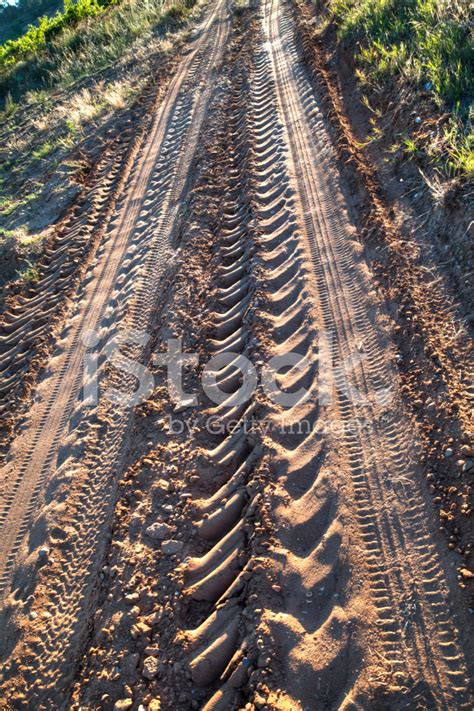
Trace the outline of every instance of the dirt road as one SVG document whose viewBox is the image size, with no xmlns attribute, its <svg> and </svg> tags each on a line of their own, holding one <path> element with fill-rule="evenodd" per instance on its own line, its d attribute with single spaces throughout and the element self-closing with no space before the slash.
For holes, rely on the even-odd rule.
<svg viewBox="0 0 474 711">
<path fill-rule="evenodd" d="M 387 317 L 357 233 L 357 206 L 339 170 L 331 134 L 318 96 L 303 63 L 291 6 L 281 0 L 266 0 L 242 12 L 219 0 L 210 4 L 160 102 L 151 125 L 122 178 L 119 197 L 36 390 L 27 420 L 12 445 L 3 475 L 0 569 L 3 600 L 3 702 L 6 708 L 302 708 L 469 708 L 465 633 L 456 617 L 455 574 L 448 568 L 421 468 L 417 435 L 401 403 L 395 355 Z M 199 370 L 185 369 L 184 391 L 197 393 L 197 402 L 176 406 L 155 356 L 167 350 L 169 338 L 182 338 L 183 350 L 228 360 L 212 369 L 226 398 L 214 404 L 200 387 Z M 244 356 L 257 368 L 291 352 L 304 360 L 283 364 L 276 381 L 292 402 L 282 402 L 261 386 L 242 396 L 235 363 Z M 134 410 L 117 401 L 137 390 L 137 376 L 147 392 Z M 112 365 L 106 358 L 112 337 L 127 341 Z"/>
</svg>

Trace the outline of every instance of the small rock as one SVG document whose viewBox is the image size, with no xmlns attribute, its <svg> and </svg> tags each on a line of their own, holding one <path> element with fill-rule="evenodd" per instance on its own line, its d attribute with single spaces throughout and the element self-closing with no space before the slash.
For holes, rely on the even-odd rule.
<svg viewBox="0 0 474 711">
<path fill-rule="evenodd" d="M 163 610 L 159 610 L 154 613 L 148 617 L 148 620 L 150 624 L 154 625 L 158 624 L 161 620 L 163 615 Z"/>
<path fill-rule="evenodd" d="M 117 701 L 116 701 L 114 706 L 113 709 L 115 711 L 123 711 L 128 709 L 132 707 L 133 703 L 132 699 L 121 699 Z"/>
<path fill-rule="evenodd" d="M 159 653 L 159 647 L 155 645 L 150 645 L 145 648 L 144 653 L 145 655 L 150 656 L 157 657 Z"/>
<path fill-rule="evenodd" d="M 474 463 L 472 460 L 468 460 L 466 461 L 465 461 L 462 467 L 462 471 L 465 472 L 469 471 L 474 467 Z"/>
<path fill-rule="evenodd" d="M 167 538 L 174 531 L 173 527 L 163 522 L 156 522 L 147 527 L 145 532 L 147 536 L 148 536 L 154 540 L 163 540 Z"/>
<path fill-rule="evenodd" d="M 141 528 L 143 524 L 143 517 L 138 514 L 134 514 L 131 518 L 130 520 L 129 527 L 129 531 L 131 535 L 134 535 L 138 533 L 138 532 Z"/>
<path fill-rule="evenodd" d="M 453 450 L 450 448 L 446 448 L 444 454 L 445 458 L 449 458 L 453 456 Z"/>
<path fill-rule="evenodd" d="M 46 546 L 42 546 L 44 547 L 41 547 L 38 554 L 39 560 L 44 562 L 48 560 L 50 551 L 48 547 Z"/>
<path fill-rule="evenodd" d="M 124 599 L 126 603 L 131 604 L 135 604 L 139 599 L 139 594 L 135 592 L 126 595 Z"/>
<path fill-rule="evenodd" d="M 138 665 L 140 656 L 138 653 L 131 653 L 126 656 L 121 662 L 121 666 L 124 672 L 131 674 L 135 671 Z"/>
<path fill-rule="evenodd" d="M 150 656 L 144 659 L 142 675 L 146 678 L 150 680 L 154 679 L 158 673 L 158 662 L 156 658 L 152 656 Z"/>
<path fill-rule="evenodd" d="M 171 539 L 163 541 L 161 549 L 163 553 L 167 555 L 171 555 L 176 553 L 180 551 L 183 547 L 183 542 L 174 539 Z"/>
<path fill-rule="evenodd" d="M 152 629 L 148 625 L 143 622 L 137 622 L 131 629 L 131 635 L 134 640 L 141 636 L 147 636 L 151 633 Z"/>
</svg>

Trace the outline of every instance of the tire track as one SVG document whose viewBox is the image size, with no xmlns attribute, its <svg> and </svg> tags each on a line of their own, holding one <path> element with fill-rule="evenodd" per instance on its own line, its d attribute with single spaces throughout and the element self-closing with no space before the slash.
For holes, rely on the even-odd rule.
<svg viewBox="0 0 474 711">
<path fill-rule="evenodd" d="M 371 309 L 365 294 L 366 284 L 358 268 L 351 227 L 334 168 L 334 156 L 321 113 L 299 57 L 291 21 L 281 2 L 264 2 L 262 22 L 269 65 L 274 94 L 288 147 L 288 164 L 292 173 L 297 212 L 313 266 L 317 290 L 314 297 L 323 319 L 324 329 L 335 333 L 334 354 L 336 366 L 358 352 L 362 343 L 364 357 L 352 358 L 350 378 L 361 398 L 359 404 L 354 404 L 354 393 L 348 386 L 347 373 L 336 367 L 334 378 L 340 415 L 345 422 L 364 417 L 371 425 L 362 438 L 358 433 L 347 435 L 345 442 L 357 506 L 356 513 L 367 552 L 366 560 L 371 582 L 372 598 L 377 608 L 385 658 L 391 668 L 404 670 L 410 658 L 410 672 L 444 696 L 439 708 L 447 708 L 454 703 L 462 707 L 467 704 L 465 670 L 447 594 L 447 588 L 427 524 L 427 512 L 421 500 L 414 475 L 416 451 L 411 446 L 411 433 L 400 412 L 387 411 L 393 374 L 386 348 L 369 316 Z M 399 590 L 403 590 L 416 613 L 408 613 Z M 428 690 L 426 701 L 431 705 L 434 697 Z"/>
<path fill-rule="evenodd" d="M 248 88 L 245 61 L 238 56 L 244 36 L 235 28 L 229 50 L 231 58 L 236 55 L 236 66 L 230 64 L 231 81 L 224 70 L 222 83 L 212 108 L 212 127 L 219 121 L 220 159 L 212 156 L 208 173 L 219 160 L 218 174 L 226 186 L 219 198 L 217 228 L 201 207 L 192 210 L 184 227 L 183 265 L 194 260 L 193 230 L 199 225 L 200 233 L 215 232 L 212 265 L 212 297 L 205 296 L 206 324 L 201 343 L 208 357 L 228 355 L 229 362 L 212 373 L 225 395 L 218 406 L 204 396 L 194 416 L 193 436 L 184 445 L 181 436 L 170 433 L 164 449 L 149 452 L 143 461 L 159 470 L 163 462 L 181 460 L 176 478 L 164 489 L 169 493 L 153 506 L 153 524 L 176 536 L 174 543 L 183 562 L 170 574 L 168 558 L 162 552 L 152 570 L 160 592 L 153 599 L 153 610 L 164 608 L 148 637 L 150 644 L 140 655 L 139 668 L 161 668 L 158 683 L 150 676 L 149 694 L 139 698 L 153 698 L 166 709 L 178 702 L 182 708 L 228 709 L 242 706 L 249 694 L 248 683 L 261 650 L 255 638 L 255 629 L 246 622 L 255 615 L 247 598 L 255 580 L 255 556 L 262 553 L 259 542 L 265 521 L 261 476 L 257 471 L 261 457 L 257 424 L 254 420 L 256 405 L 252 391 L 240 399 L 241 381 L 234 365 L 240 356 L 251 356 L 257 346 L 253 334 L 255 284 L 252 233 L 253 216 L 249 200 L 247 178 L 250 145 L 245 100 Z M 169 329 L 185 328 L 176 315 L 179 290 L 170 295 L 172 306 L 164 306 L 165 313 L 174 315 L 161 325 L 159 340 L 162 348 Z M 89 682 L 74 693 L 81 703 L 88 703 L 103 692 Z M 206 174 L 192 186 L 194 194 L 200 195 L 203 183 L 211 194 L 221 183 Z M 143 407 L 144 414 L 167 411 L 155 394 Z M 93 657 L 83 677 L 87 680 L 95 677 Z M 217 432 L 210 431 L 207 426 L 210 419 L 220 424 Z M 131 477 L 144 477 L 141 461 Z M 147 611 L 138 599 L 136 615 Z M 99 632 L 90 646 L 94 650 Z M 149 425 L 149 433 L 154 431 L 157 425 Z M 129 520 L 138 516 L 139 506 Z"/>
<path fill-rule="evenodd" d="M 276 490 L 270 494 L 274 534 L 276 543 L 272 556 L 274 569 L 272 578 L 278 580 L 279 598 L 265 615 L 274 646 L 280 650 L 279 673 L 273 670 L 273 676 L 280 689 L 276 707 L 338 707 L 347 692 L 348 679 L 354 674 L 359 648 L 353 634 L 347 633 L 351 624 L 356 630 L 359 621 L 352 609 L 351 597 L 345 589 L 348 578 L 346 543 L 341 518 L 338 486 L 329 470 L 328 450 L 331 445 L 321 428 L 321 413 L 317 403 L 319 390 L 317 336 L 318 315 L 305 282 L 307 262 L 295 213 L 294 191 L 286 169 L 287 150 L 284 133 L 278 117 L 270 66 L 266 53 L 260 49 L 255 55 L 251 91 L 254 156 L 252 168 L 255 212 L 258 223 L 258 252 L 263 264 L 263 291 L 268 295 L 264 304 L 264 331 L 268 350 L 266 359 L 294 354 L 305 360 L 300 364 L 286 369 L 280 380 L 285 392 L 294 394 L 293 404 L 286 406 L 267 403 L 265 448 L 270 451 Z M 332 627 L 342 628 L 341 638 L 328 644 Z M 297 394 L 303 387 L 310 397 Z"/>
<path fill-rule="evenodd" d="M 84 338 L 89 330 L 100 331 L 107 322 L 107 310 L 111 311 L 117 301 L 124 309 L 129 293 L 124 298 L 121 286 L 127 278 L 133 277 L 133 270 L 128 268 L 137 264 L 137 246 L 139 258 L 145 251 L 150 255 L 144 269 L 147 275 L 135 296 L 137 307 L 130 315 L 135 328 L 140 328 L 150 317 L 150 307 L 164 266 L 162 256 L 164 249 L 171 250 L 170 237 L 178 212 L 178 203 L 173 200 L 182 193 L 205 109 L 211 82 L 206 84 L 208 73 L 213 71 L 225 34 L 225 3 L 221 2 L 215 5 L 203 25 L 196 33 L 197 39 L 174 77 L 158 110 L 145 147 L 128 180 L 128 191 L 111 223 L 99 262 L 84 295 L 64 353 L 58 359 L 60 364 L 47 382 L 48 393 L 44 401 L 33 407 L 26 437 L 14 443 L 12 463 L 6 465 L 5 478 L 7 485 L 1 530 L 3 545 L 0 557 L 0 592 L 5 592 L 15 558 L 28 525 L 35 498 L 49 472 L 61 437 L 79 391 L 85 348 Z M 143 198 L 149 188 L 156 193 L 151 207 L 144 205 Z M 159 210 L 157 220 L 152 219 L 152 210 Z M 135 325 L 134 316 L 140 313 L 140 322 Z M 202 76 L 196 91 L 196 78 L 198 74 Z M 148 291 L 150 281 L 154 281 L 155 289 Z M 186 98 L 188 92 L 192 92 L 192 99 Z"/>
<path fill-rule="evenodd" d="M 62 363 L 47 381 L 49 397 L 39 404 L 37 417 L 31 421 L 27 434 L 36 426 L 36 431 L 23 456 L 14 456 L 10 472 L 17 472 L 20 480 L 2 526 L 2 592 L 6 591 L 24 534 L 28 532 L 36 499 L 48 480 L 67 475 L 73 478 L 75 493 L 70 502 L 71 511 L 70 528 L 74 533 L 64 551 L 55 591 L 51 591 L 44 605 L 51 613 L 44 624 L 41 637 L 23 641 L 24 678 L 28 680 L 28 696 L 38 708 L 46 708 L 56 693 L 66 693 L 75 668 L 74 659 L 88 629 L 81 617 L 90 615 L 95 581 L 107 541 L 105 530 L 113 512 L 116 471 L 127 445 L 129 410 L 110 408 L 100 401 L 97 415 L 87 410 L 87 404 L 77 400 L 83 376 L 82 361 L 87 347 L 83 335 L 95 327 L 100 336 L 99 351 L 104 341 L 128 326 L 143 328 L 151 325 L 161 279 L 173 252 L 172 239 L 179 215 L 179 203 L 192 162 L 199 132 L 213 84 L 212 75 L 220 61 L 229 27 L 227 4 L 223 1 L 215 4 L 195 34 L 196 38 L 173 80 L 158 110 L 150 133 L 129 179 L 128 188 L 112 221 L 93 276 L 85 289 L 83 306 L 69 327 Z M 121 378 L 121 394 L 132 394 L 136 386 L 134 378 Z M 58 452 L 65 463 L 52 477 Z M 143 352 L 144 346 L 137 344 L 132 350 L 137 361 Z M 116 378 L 113 368 L 108 381 L 113 385 Z M 103 356 L 99 354 L 99 366 L 104 370 Z M 70 427 L 66 438 L 64 430 L 67 422 Z"/>
</svg>

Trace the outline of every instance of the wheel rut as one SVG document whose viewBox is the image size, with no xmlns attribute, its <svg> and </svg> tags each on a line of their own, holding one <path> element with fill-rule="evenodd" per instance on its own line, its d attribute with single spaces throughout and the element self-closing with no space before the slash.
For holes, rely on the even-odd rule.
<svg viewBox="0 0 474 711">
<path fill-rule="evenodd" d="M 83 364 L 92 331 L 100 341 L 105 330 L 108 341 L 114 336 L 113 321 L 121 329 L 120 316 L 133 307 L 128 305 L 133 285 L 135 312 L 140 314 L 140 322 L 133 321 L 136 329 L 146 330 L 157 288 L 150 289 L 150 282 L 159 286 L 159 278 L 173 252 L 170 239 L 179 209 L 179 196 L 183 191 L 210 89 L 206 73 L 214 70 L 225 35 L 225 3 L 217 3 L 198 32 L 195 44 L 180 66 L 157 112 L 148 138 L 127 178 L 128 189 L 110 219 L 104 241 L 98 253 L 98 261 L 84 287 L 76 313 L 67 324 L 62 335 L 65 343 L 53 355 L 50 373 L 42 381 L 39 388 L 40 396 L 32 407 L 24 435 L 16 439 L 4 471 L 4 499 L 0 517 L 3 545 L 0 557 L 0 592 L 4 593 L 11 576 L 12 566 L 27 530 L 36 499 L 57 453 L 59 441 L 64 435 L 65 425 L 72 417 L 83 379 Z M 137 269 L 143 270 L 143 279 L 136 279 Z M 87 414 L 87 403 L 82 405 L 83 414 Z M 200 72 L 202 76 L 197 84 L 196 77 Z"/>
<path fill-rule="evenodd" d="M 289 2 L 262 0 L 245 9 L 218 1 L 211 6 L 165 94 L 105 226 L 95 265 L 80 290 L 81 303 L 64 328 L 49 374 L 40 385 L 28 426 L 12 447 L 1 522 L 7 545 L 1 556 L 5 628 L 3 689 L 11 708 L 134 709 L 238 709 L 469 708 L 467 668 L 428 500 L 420 482 L 418 439 L 401 404 L 391 342 L 363 252 L 321 102 L 307 75 Z M 169 384 L 162 357 L 171 342 L 182 347 L 182 381 L 181 395 Z M 29 322 L 19 312 L 9 348 L 20 346 Z M 146 386 L 133 412 L 121 407 L 147 373 Z M 96 367 L 104 383 L 97 407 L 91 407 Z M 39 566 L 37 547 L 48 543 L 48 562 Z M 113 336 L 118 344 L 111 357 L 108 344 Z M 270 378 L 269 361 L 278 374 Z"/>
<path fill-rule="evenodd" d="M 371 584 L 371 597 L 377 609 L 384 656 L 393 671 L 407 670 L 407 659 L 412 659 L 411 672 L 416 681 L 418 667 L 423 666 L 422 678 L 430 679 L 434 687 L 443 689 L 444 699 L 442 707 L 467 703 L 466 674 L 449 604 L 447 588 L 427 524 L 428 513 L 416 484 L 416 447 L 407 421 L 397 404 L 391 386 L 395 378 L 389 350 L 365 293 L 371 288 L 360 268 L 354 232 L 339 183 L 340 177 L 334 167 L 334 154 L 321 110 L 305 72 L 297 46 L 291 17 L 284 3 L 270 2 L 263 5 L 262 21 L 271 71 L 265 73 L 266 83 L 274 82 L 274 97 L 286 136 L 288 169 L 292 175 L 299 220 L 315 276 L 314 302 L 319 313 L 318 326 L 331 336 L 330 356 L 333 369 L 338 411 L 343 422 L 366 421 L 363 434 L 349 431 L 344 440 L 354 493 L 355 512 L 366 550 L 365 560 Z M 435 695 L 427 687 L 425 703 L 434 704 Z M 410 603 L 417 614 L 411 616 L 407 609 Z M 427 644 L 427 629 L 434 630 Z M 399 595 L 403 588 L 407 597 Z"/>
</svg>

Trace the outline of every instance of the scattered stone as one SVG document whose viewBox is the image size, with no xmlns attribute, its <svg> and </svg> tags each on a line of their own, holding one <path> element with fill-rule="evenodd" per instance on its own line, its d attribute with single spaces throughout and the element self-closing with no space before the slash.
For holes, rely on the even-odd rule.
<svg viewBox="0 0 474 711">
<path fill-rule="evenodd" d="M 139 514 L 133 514 L 130 520 L 129 527 L 129 531 L 131 535 L 133 535 L 137 534 L 140 529 L 142 528 L 143 524 L 143 517 Z"/>
<path fill-rule="evenodd" d="M 124 599 L 126 603 L 130 604 L 134 604 L 139 601 L 139 594 L 135 592 L 126 595 Z"/>
<path fill-rule="evenodd" d="M 131 635 L 134 640 L 141 636 L 147 636 L 151 633 L 152 629 L 148 625 L 143 622 L 135 623 L 131 629 Z"/>
<path fill-rule="evenodd" d="M 159 653 L 159 647 L 155 645 L 150 645 L 145 648 L 144 653 L 145 655 L 150 656 L 157 657 Z"/>
<path fill-rule="evenodd" d="M 43 562 L 47 561 L 49 557 L 50 549 L 46 546 L 44 546 L 40 548 L 38 555 L 39 560 Z"/>
<path fill-rule="evenodd" d="M 127 698 L 129 699 L 121 699 L 115 702 L 115 704 L 113 708 L 113 711 L 123 711 L 128 709 L 132 707 L 133 703 L 132 699 Z"/>
<path fill-rule="evenodd" d="M 142 675 L 146 678 L 150 680 L 154 679 L 158 673 L 159 670 L 157 658 L 150 656 L 144 659 Z"/>
<path fill-rule="evenodd" d="M 162 552 L 167 555 L 171 555 L 180 552 L 183 547 L 183 542 L 174 539 L 164 540 L 161 548 Z"/>
<path fill-rule="evenodd" d="M 462 467 L 462 471 L 465 472 L 469 471 L 474 467 L 474 463 L 472 460 L 468 460 L 466 461 L 465 461 Z"/>
<path fill-rule="evenodd" d="M 122 660 L 121 665 L 124 671 L 129 674 L 133 674 L 137 667 L 139 662 L 140 654 L 136 653 L 129 654 Z"/>
<path fill-rule="evenodd" d="M 449 458 L 453 456 L 453 450 L 450 448 L 446 448 L 444 454 L 445 458 Z"/>
<path fill-rule="evenodd" d="M 158 610 L 147 618 L 148 619 L 150 624 L 154 625 L 158 624 L 161 620 L 163 614 L 162 610 Z"/>
<path fill-rule="evenodd" d="M 162 522 L 156 522 L 147 527 L 145 532 L 147 536 L 148 536 L 154 540 L 163 540 L 170 536 L 173 532 L 174 528 L 166 523 Z"/>
</svg>

